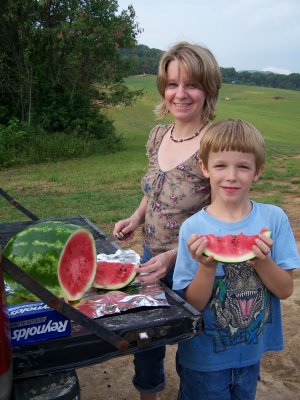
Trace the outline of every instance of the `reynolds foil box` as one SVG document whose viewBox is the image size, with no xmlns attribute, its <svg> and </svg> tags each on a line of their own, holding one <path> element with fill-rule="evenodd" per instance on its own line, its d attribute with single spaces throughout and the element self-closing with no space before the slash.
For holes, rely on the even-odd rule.
<svg viewBox="0 0 300 400">
<path fill-rule="evenodd" d="M 40 301 L 41 302 L 33 302 L 8 306 L 8 311 L 10 323 L 11 339 L 12 344 L 14 347 L 35 342 L 52 339 L 65 336 L 69 336 L 71 333 L 71 323 L 68 318 L 47 306 L 45 303 Z"/>
</svg>

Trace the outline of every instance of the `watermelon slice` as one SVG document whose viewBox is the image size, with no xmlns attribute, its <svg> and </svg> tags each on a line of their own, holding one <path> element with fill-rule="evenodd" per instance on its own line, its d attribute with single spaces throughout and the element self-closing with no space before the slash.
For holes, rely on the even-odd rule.
<svg viewBox="0 0 300 400">
<path fill-rule="evenodd" d="M 11 238 L 4 249 L 3 254 L 58 297 L 63 297 L 68 300 L 73 301 L 80 299 L 91 286 L 95 276 L 96 270 L 96 251 L 94 238 L 88 230 L 74 224 L 55 221 L 42 222 L 29 226 Z M 5 279 L 13 291 L 18 295 L 28 300 L 37 300 L 37 297 L 7 275 L 6 274 Z"/>
<path fill-rule="evenodd" d="M 125 263 L 105 261 L 97 261 L 97 269 L 93 285 L 94 287 L 99 288 L 113 290 L 123 288 L 131 283 L 136 276 L 137 272 L 138 265 L 131 263 Z"/>
<path fill-rule="evenodd" d="M 212 234 L 204 235 L 208 240 L 208 244 L 203 253 L 207 256 L 214 256 L 215 260 L 226 263 L 236 263 L 246 261 L 256 257 L 254 253 L 253 254 L 252 248 L 255 243 L 255 239 L 260 235 L 254 235 L 248 236 L 241 233 L 237 235 L 216 236 Z M 264 234 L 270 237 L 271 235 L 271 231 L 267 229 L 263 229 L 259 234 Z"/>
</svg>

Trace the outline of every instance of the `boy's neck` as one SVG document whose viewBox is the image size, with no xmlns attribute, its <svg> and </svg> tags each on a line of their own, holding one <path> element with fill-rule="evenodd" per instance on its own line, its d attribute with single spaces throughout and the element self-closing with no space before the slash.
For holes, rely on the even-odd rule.
<svg viewBox="0 0 300 400">
<path fill-rule="evenodd" d="M 252 210 L 252 203 L 248 198 L 245 203 L 238 205 L 230 205 L 217 202 L 219 201 L 214 201 L 206 208 L 206 212 L 215 218 L 225 222 L 237 222 L 242 220 L 250 214 Z"/>
</svg>

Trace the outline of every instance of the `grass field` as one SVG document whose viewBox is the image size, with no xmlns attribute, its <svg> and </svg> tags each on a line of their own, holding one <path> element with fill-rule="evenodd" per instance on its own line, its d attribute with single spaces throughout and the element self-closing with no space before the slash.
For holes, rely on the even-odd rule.
<svg viewBox="0 0 300 400">
<path fill-rule="evenodd" d="M 138 204 L 141 197 L 140 180 L 147 167 L 147 160 L 145 152 L 145 145 L 150 129 L 159 122 L 154 117 L 153 110 L 159 99 L 155 86 L 155 76 L 140 76 L 127 79 L 128 85 L 135 88 L 144 88 L 145 93 L 143 97 L 130 107 L 118 107 L 108 110 L 108 114 L 114 119 L 117 131 L 125 137 L 126 148 L 118 153 L 91 157 L 84 159 L 18 167 L 0 170 L 1 187 L 7 191 L 18 201 L 41 218 L 68 216 L 82 214 L 95 223 L 109 235 L 116 220 L 129 216 Z M 223 84 L 217 108 L 217 119 L 231 118 L 241 118 L 257 126 L 267 140 L 268 158 L 265 173 L 253 192 L 253 197 L 261 201 L 274 203 L 286 207 L 292 198 L 299 210 L 300 200 L 300 116 L 299 112 L 300 92 L 268 88 Z M 5 222 L 29 219 L 0 198 L 0 222 Z"/>
</svg>

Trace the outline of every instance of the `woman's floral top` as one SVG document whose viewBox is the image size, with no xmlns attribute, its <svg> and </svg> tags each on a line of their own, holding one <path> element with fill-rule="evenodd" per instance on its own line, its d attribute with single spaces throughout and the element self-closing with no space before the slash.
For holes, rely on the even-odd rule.
<svg viewBox="0 0 300 400">
<path fill-rule="evenodd" d="M 181 223 L 187 218 L 205 206 L 210 203 L 210 188 L 208 180 L 204 177 L 199 166 L 199 153 L 198 151 L 188 159 L 174 168 L 168 171 L 161 171 L 158 162 L 158 151 L 163 138 L 169 129 L 171 125 L 158 125 L 151 130 L 146 146 L 149 163 L 148 171 L 142 179 L 141 184 L 144 194 L 149 196 L 145 217 L 145 221 L 143 231 L 145 245 L 156 255 L 172 248 L 177 247 L 179 230 Z"/>
</svg>

